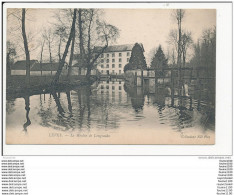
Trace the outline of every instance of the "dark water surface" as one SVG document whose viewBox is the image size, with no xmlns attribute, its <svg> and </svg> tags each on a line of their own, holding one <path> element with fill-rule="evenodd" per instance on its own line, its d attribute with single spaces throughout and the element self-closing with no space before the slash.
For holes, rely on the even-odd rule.
<svg viewBox="0 0 234 195">
<path fill-rule="evenodd" d="M 166 128 L 172 131 L 183 131 L 183 129 L 196 128 L 213 131 L 215 128 L 215 112 L 214 105 L 204 98 L 188 97 L 179 97 L 175 96 L 173 101 L 170 94 L 171 89 L 167 87 L 159 88 L 156 93 L 151 91 L 146 87 L 133 87 L 125 85 L 123 80 L 116 80 L 114 81 L 102 81 L 95 83 L 90 87 L 77 88 L 66 92 L 58 92 L 50 94 L 45 94 L 26 96 L 23 98 L 7 98 L 6 107 L 6 125 L 7 129 L 15 129 L 29 131 L 34 125 L 44 127 L 52 128 L 61 131 L 93 131 L 104 130 L 112 132 L 120 129 L 139 128 L 150 128 L 155 129 L 162 128 Z"/>
</svg>

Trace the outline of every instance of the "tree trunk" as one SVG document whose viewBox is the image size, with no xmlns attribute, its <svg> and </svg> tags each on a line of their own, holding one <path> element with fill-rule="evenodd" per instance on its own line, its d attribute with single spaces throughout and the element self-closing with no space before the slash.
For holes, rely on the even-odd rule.
<svg viewBox="0 0 234 195">
<path fill-rule="evenodd" d="M 68 109 L 70 113 L 71 115 L 72 113 L 72 106 L 71 102 L 70 91 L 66 91 L 67 98 L 68 104 Z"/>
<path fill-rule="evenodd" d="M 182 54 L 183 60 L 183 67 L 185 67 L 186 63 L 186 52 L 184 47 Z"/>
<path fill-rule="evenodd" d="M 11 74 L 11 70 L 10 57 L 10 53 L 7 53 L 7 60 L 6 58 L 7 64 L 7 76 L 8 78 Z"/>
<path fill-rule="evenodd" d="M 61 53 L 60 55 L 61 49 L 61 35 L 60 37 L 58 49 L 58 51 L 59 63 L 61 60 Z"/>
<path fill-rule="evenodd" d="M 63 66 L 64 66 L 65 61 L 68 51 L 72 38 L 74 33 L 73 32 L 75 29 L 76 13 L 77 9 L 74 9 L 73 20 L 70 33 L 65 49 L 63 56 L 60 62 L 59 61 L 59 66 L 54 78 L 52 82 L 52 86 L 58 83 L 59 78 L 61 74 Z"/>
<path fill-rule="evenodd" d="M 91 65 L 88 65 L 86 75 L 87 80 L 89 81 L 90 80 L 91 72 Z"/>
<path fill-rule="evenodd" d="M 42 77 L 42 63 L 43 53 L 44 45 L 45 41 L 44 40 L 42 46 L 41 50 L 40 61 L 41 75 Z"/>
<path fill-rule="evenodd" d="M 50 58 L 51 72 L 51 76 L 52 74 L 52 55 L 51 50 L 50 39 L 48 45 L 49 46 L 49 50 Z"/>
<path fill-rule="evenodd" d="M 78 11 L 78 16 L 79 32 L 79 37 L 80 45 L 79 43 L 80 49 L 80 53 L 81 63 L 82 67 L 84 64 L 85 59 L 84 61 L 84 55 L 85 51 L 84 53 L 83 37 L 83 33 L 82 20 L 81 15 L 82 17 L 82 11 L 80 8 Z"/>
<path fill-rule="evenodd" d="M 179 35 L 178 39 L 179 37 L 178 42 L 178 53 L 177 64 L 180 69 L 181 67 L 181 50 L 182 52 L 181 45 L 181 37 L 182 39 L 181 35 L 182 37 L 181 33 L 182 35 L 181 30 L 181 22 L 182 18 L 181 14 L 181 10 L 179 10 L 179 17 L 177 23 L 178 21 L 178 29 Z"/>
<path fill-rule="evenodd" d="M 30 85 L 30 54 L 29 52 L 27 38 L 25 28 L 25 8 L 22 8 L 22 33 L 24 44 L 26 59 L 26 86 L 29 87 Z"/>
<path fill-rule="evenodd" d="M 69 62 L 68 69 L 68 76 L 67 74 L 69 82 L 71 81 L 71 76 L 72 68 L 72 64 L 74 52 L 74 48 L 75 38 L 75 26 L 74 28 L 72 40 L 71 50 Z"/>
<path fill-rule="evenodd" d="M 178 74 L 179 80 L 179 96 L 181 96 L 182 89 L 180 88 L 182 88 L 181 73 L 181 60 L 182 48 L 181 41 L 182 37 L 180 36 L 182 36 L 181 29 L 181 25 L 182 17 L 181 8 L 179 11 L 179 15 L 177 20 L 178 24 L 178 31 L 179 35 L 178 39 L 179 37 L 178 42 L 178 56 L 177 60 L 178 72 L 179 76 Z"/>
<path fill-rule="evenodd" d="M 88 29 L 88 55 L 87 66 L 87 70 L 86 77 L 88 81 L 90 80 L 91 72 L 94 63 L 91 63 L 92 54 L 91 53 L 91 27 L 93 19 L 93 12 L 92 10 L 92 15 L 91 13 Z"/>
</svg>

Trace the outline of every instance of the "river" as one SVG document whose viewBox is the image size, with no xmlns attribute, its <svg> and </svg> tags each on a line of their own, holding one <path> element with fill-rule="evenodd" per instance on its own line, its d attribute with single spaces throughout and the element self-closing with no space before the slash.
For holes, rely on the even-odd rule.
<svg viewBox="0 0 234 195">
<path fill-rule="evenodd" d="M 69 91 L 26 96 L 19 98 L 7 97 L 6 104 L 6 143 L 9 144 L 215 144 L 215 111 L 214 106 L 208 101 L 191 97 L 176 97 L 172 99 L 169 88 L 165 87 L 153 93 L 146 87 L 135 87 L 127 86 L 123 80 L 114 80 L 112 81 L 100 81 L 95 83 L 89 87 L 78 87 Z"/>
</svg>

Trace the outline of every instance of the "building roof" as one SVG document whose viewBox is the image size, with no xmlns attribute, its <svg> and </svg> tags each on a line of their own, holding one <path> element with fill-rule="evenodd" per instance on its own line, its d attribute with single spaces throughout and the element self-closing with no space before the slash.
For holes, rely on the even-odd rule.
<svg viewBox="0 0 234 195">
<path fill-rule="evenodd" d="M 41 63 L 36 63 L 36 65 L 35 63 L 33 67 L 32 65 L 31 71 L 41 71 L 41 67 L 42 69 L 42 71 L 57 71 L 58 69 L 59 63 L 43 63 L 39 64 Z"/>
<path fill-rule="evenodd" d="M 105 53 L 110 52 L 116 52 L 127 51 L 131 51 L 134 46 L 134 44 L 128 44 L 124 45 L 115 45 L 107 47 L 107 50 L 106 48 Z"/>
<path fill-rule="evenodd" d="M 127 51 L 131 51 L 135 44 L 127 44 L 123 45 L 117 45 L 109 46 L 105 49 L 104 53 L 113 52 L 120 52 Z M 103 47 L 99 46 L 95 46 L 97 47 L 94 47 L 94 52 L 100 52 Z M 143 46 L 141 43 L 142 47 L 143 47 Z"/>
<path fill-rule="evenodd" d="M 41 63 L 41 64 L 36 60 L 30 60 L 30 71 L 41 71 L 41 67 L 42 69 L 42 71 L 57 71 L 58 69 L 59 63 Z M 24 60 L 20 61 L 17 61 L 13 66 L 12 64 L 11 70 L 26 70 L 26 61 Z"/>
<path fill-rule="evenodd" d="M 11 69 L 14 70 L 26 70 L 26 60 L 20 60 L 22 61 L 18 61 L 11 66 Z M 36 64 L 34 63 L 38 63 L 38 61 L 36 60 L 30 60 L 30 66 L 31 68 Z"/>
</svg>

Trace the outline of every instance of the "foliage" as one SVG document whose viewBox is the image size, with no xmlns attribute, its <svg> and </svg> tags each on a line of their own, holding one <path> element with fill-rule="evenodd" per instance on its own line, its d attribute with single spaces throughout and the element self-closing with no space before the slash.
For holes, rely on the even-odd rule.
<svg viewBox="0 0 234 195">
<path fill-rule="evenodd" d="M 14 58 L 16 55 L 16 50 L 15 46 L 12 42 L 8 41 L 7 42 L 7 63 L 13 64 L 14 62 Z"/>
<path fill-rule="evenodd" d="M 129 70 L 131 70 L 131 66 L 128 62 L 124 67 L 124 72 L 125 72 Z"/>
<path fill-rule="evenodd" d="M 14 62 L 14 59 L 16 55 L 16 52 L 15 45 L 9 41 L 7 41 L 7 51 L 6 55 L 7 69 L 7 75 L 10 75 L 11 67 L 11 66 Z"/>
<path fill-rule="evenodd" d="M 147 66 L 145 58 L 144 53 L 143 54 L 144 50 L 143 45 L 139 44 L 140 43 L 135 43 L 134 47 L 132 49 L 131 56 L 128 64 L 126 66 L 125 64 L 124 70 L 132 70 L 139 69 L 143 70 L 147 69 Z"/>
<path fill-rule="evenodd" d="M 168 40 L 168 44 L 172 46 L 172 54 L 171 59 L 172 57 L 172 61 L 173 65 L 174 63 L 178 57 L 178 51 L 179 51 L 178 47 L 180 47 L 181 55 L 181 56 L 183 59 L 183 66 L 185 66 L 187 58 L 187 53 L 188 51 L 191 47 L 193 42 L 191 32 L 183 30 L 181 32 L 181 37 L 180 46 L 178 45 L 179 41 L 179 35 L 176 29 L 172 29 L 169 34 Z M 177 58 L 176 56 L 175 56 L 174 51 L 176 51 Z"/>
<path fill-rule="evenodd" d="M 209 69 L 215 69 L 216 61 L 216 27 L 203 31 L 202 40 L 193 45 L 194 51 L 194 55 L 190 62 L 193 67 L 205 67 Z"/>
<path fill-rule="evenodd" d="M 161 46 L 160 44 L 159 46 L 156 53 L 151 62 L 151 68 L 156 69 L 160 69 L 160 70 L 164 68 L 168 67 L 168 61 L 165 56 Z"/>
</svg>

